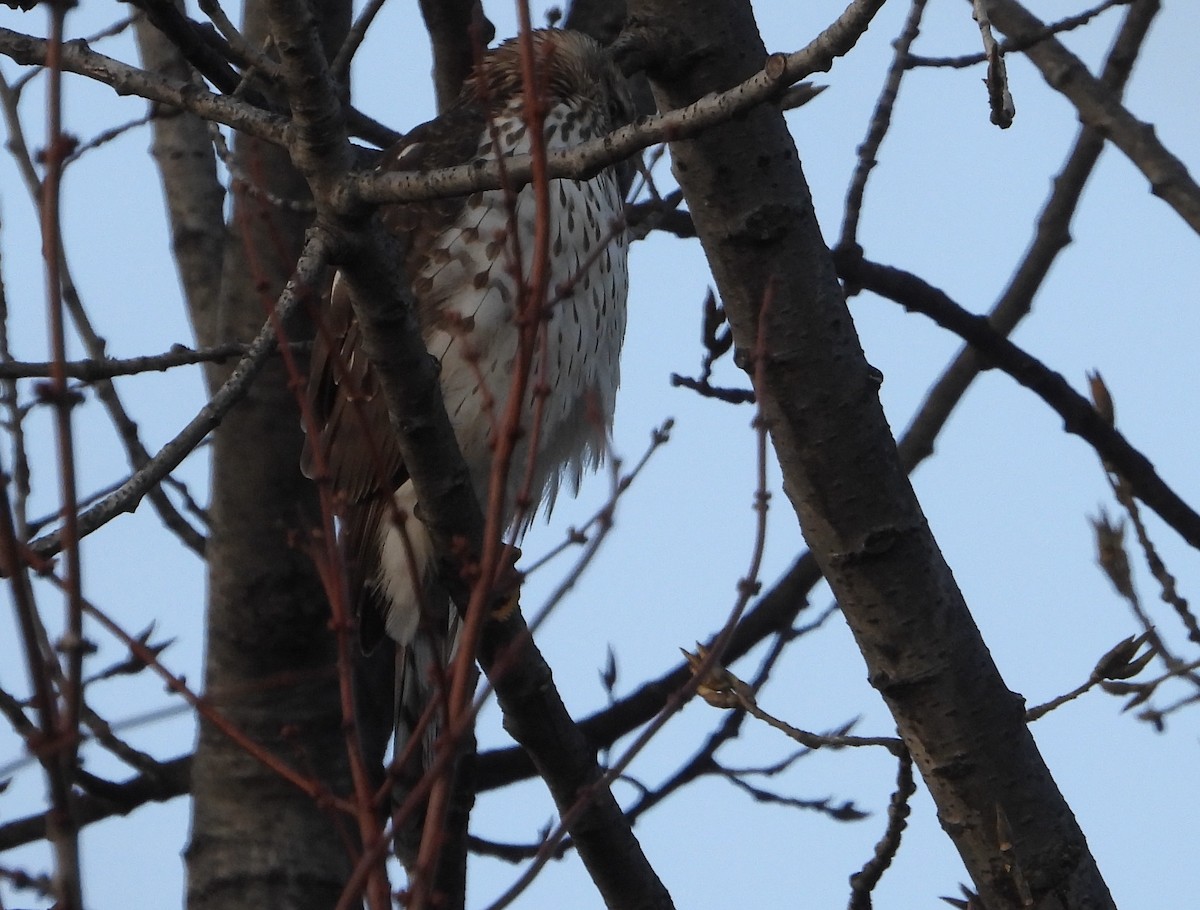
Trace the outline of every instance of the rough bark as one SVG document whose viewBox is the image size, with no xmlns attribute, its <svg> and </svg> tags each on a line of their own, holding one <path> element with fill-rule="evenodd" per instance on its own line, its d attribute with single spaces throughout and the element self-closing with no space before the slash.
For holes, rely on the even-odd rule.
<svg viewBox="0 0 1200 910">
<path fill-rule="evenodd" d="M 315 491 L 298 470 L 302 438 L 299 412 L 281 361 L 268 363 L 251 390 L 214 433 L 205 688 L 213 705 L 259 742 L 302 770 L 317 769 L 333 789 L 346 792 L 346 761 L 326 599 L 311 561 L 295 541 L 318 523 Z M 207 723 L 202 723 L 193 770 L 193 825 L 187 855 L 190 908 L 329 908 L 335 904 L 350 868 L 344 839 L 329 811 L 275 775 Z M 213 330 L 218 340 L 248 341 L 263 323 L 265 300 L 275 296 L 295 264 L 307 217 L 239 193 L 225 247 L 222 288 Z M 253 139 L 240 138 L 234 150 L 241 167 L 273 195 L 288 199 L 306 197 L 305 183 L 291 168 L 285 152 Z M 348 25 L 349 3 L 332 0 L 322 3 L 327 46 L 335 44 Z M 244 30 L 252 40 L 261 41 L 266 24 L 257 5 L 249 6 Z M 306 326 L 290 325 L 290 338 L 304 338 Z"/>
<path fill-rule="evenodd" d="M 870 682 L 884 697 L 938 807 L 941 823 L 955 844 L 987 908 L 1024 907 L 1108 908 L 1114 905 L 1075 820 L 1050 775 L 1023 720 L 1023 700 L 1005 687 L 931 533 L 901 466 L 824 240 L 819 231 L 796 149 L 779 111 L 762 105 L 739 120 L 671 146 L 674 173 L 684 192 L 731 323 L 740 362 L 760 378 L 755 382 L 790 497 L 805 536 L 839 602 L 867 662 Z M 748 3 L 641 0 L 630 4 L 630 14 L 643 26 L 670 28 L 687 50 L 650 74 L 661 110 L 676 108 L 740 81 L 764 65 L 766 54 Z"/>
<path fill-rule="evenodd" d="M 225 234 L 223 213 L 224 191 L 217 177 L 216 159 L 206 122 L 193 114 L 163 108 L 154 123 L 152 153 L 162 181 L 171 231 L 172 253 L 187 302 L 187 309 L 197 340 L 202 347 L 214 344 L 214 323 L 219 300 Z M 177 48 L 145 19 L 138 19 L 136 35 L 143 68 L 186 82 L 192 78 L 192 71 Z"/>
</svg>

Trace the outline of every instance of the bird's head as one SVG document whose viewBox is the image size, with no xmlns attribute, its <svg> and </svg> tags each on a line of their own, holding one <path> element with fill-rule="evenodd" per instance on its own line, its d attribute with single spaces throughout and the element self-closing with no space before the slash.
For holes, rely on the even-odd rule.
<svg viewBox="0 0 1200 910">
<path fill-rule="evenodd" d="M 579 32 L 557 29 L 542 29 L 531 32 L 535 66 L 535 76 L 549 105 L 563 100 L 574 107 L 589 107 L 601 122 L 600 132 L 608 132 L 631 122 L 634 117 L 634 109 L 627 84 L 606 50 L 590 37 Z M 482 103 L 494 110 L 523 95 L 524 86 L 521 43 L 519 38 L 514 38 L 487 52 L 463 87 L 461 102 Z"/>
</svg>

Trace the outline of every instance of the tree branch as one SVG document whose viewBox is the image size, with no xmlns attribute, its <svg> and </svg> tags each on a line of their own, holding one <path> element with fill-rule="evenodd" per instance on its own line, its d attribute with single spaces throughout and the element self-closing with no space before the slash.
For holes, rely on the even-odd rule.
<svg viewBox="0 0 1200 910">
<path fill-rule="evenodd" d="M 766 356 L 755 389 L 769 424 L 788 494 L 804 531 L 863 653 L 872 685 L 880 691 L 938 807 L 940 816 L 987 905 L 1010 906 L 1013 885 L 996 848 L 995 807 L 1001 801 L 1013 823 L 1015 852 L 1038 898 L 1057 899 L 1067 907 L 1113 905 L 1079 829 L 1026 728 L 1020 699 L 1006 688 L 929 529 L 902 468 L 817 221 L 794 143 L 779 112 L 761 106 L 732 124 L 671 145 L 674 172 L 683 190 L 733 329 L 737 355 L 749 373 Z M 682 108 L 708 93 L 742 82 L 766 55 L 748 3 L 641 0 L 630 4 L 630 14 L 649 27 L 672 27 L 686 51 L 703 54 L 704 66 L 653 69 L 650 74 L 661 109 Z M 744 168 L 745 149 L 753 148 L 757 168 Z M 769 340 L 765 355 L 755 355 L 758 337 Z"/>
<path fill-rule="evenodd" d="M 850 50 L 884 0 L 854 0 L 844 14 L 805 48 L 789 54 L 773 54 L 762 67 L 728 90 L 717 92 L 665 114 L 645 117 L 608 135 L 582 143 L 568 150 L 547 150 L 546 171 L 549 178 L 587 178 L 649 146 L 664 141 L 675 141 L 696 135 L 775 98 L 788 87 L 814 73 L 829 70 L 835 59 Z M 531 156 L 513 156 L 500 164 L 480 159 L 466 165 L 424 172 L 361 173 L 349 176 L 339 190 L 338 208 L 351 210 L 358 202 L 385 203 L 464 195 L 477 191 L 505 187 L 515 190 L 528 183 L 532 172 Z"/>
<path fill-rule="evenodd" d="M 1122 151 L 1150 182 L 1152 193 L 1167 202 L 1194 231 L 1200 232 L 1200 188 L 1190 175 L 1185 165 L 1158 140 L 1153 126 L 1138 120 L 1120 102 L 1116 93 L 1091 74 L 1081 60 L 1070 52 L 1057 40 L 1047 37 L 1032 45 L 1025 53 L 1041 72 L 1047 83 L 1074 104 L 1083 123 L 1099 130 Z M 993 23 L 1015 39 L 1023 40 L 1038 34 L 1047 27 L 1015 0 L 989 0 Z"/>
<path fill-rule="evenodd" d="M 1109 465 L 1129 482 L 1135 494 L 1194 547 L 1200 548 L 1200 516 L 1159 477 L 1152 464 L 1100 415 L 1088 400 L 1073 390 L 1061 375 L 1051 370 L 997 332 L 984 317 L 969 313 L 938 289 L 907 272 L 860 259 L 855 265 L 844 261 L 841 270 L 856 284 L 923 314 L 971 344 L 982 356 L 1036 394 L 1063 418 L 1065 430 L 1086 440 Z"/>
<path fill-rule="evenodd" d="M 1032 308 L 1033 301 L 1060 252 L 1071 242 L 1070 226 L 1083 191 L 1104 146 L 1104 135 L 1093 127 L 1082 126 L 1063 169 L 1053 179 L 1051 193 L 1038 218 L 1035 235 L 1007 287 L 988 315 L 989 324 L 1002 335 L 1009 335 Z M 907 471 L 911 471 L 933 452 L 934 442 L 952 412 L 984 365 L 977 351 L 969 345 L 954 358 L 934 384 L 899 441 L 899 452 Z M 1119 95 L 1126 83 L 1158 7 L 1158 0 L 1136 0 L 1130 7 L 1104 64 L 1101 81 Z M 848 256 L 852 262 L 861 252 L 841 248 L 835 252 L 836 263 Z"/>
<path fill-rule="evenodd" d="M 495 28 L 484 14 L 480 0 L 420 0 L 420 8 L 430 39 L 434 62 L 433 72 L 438 112 L 445 111 L 454 101 L 480 53 L 495 38 Z"/>
<path fill-rule="evenodd" d="M 235 357 L 241 357 L 249 351 L 249 345 L 230 342 L 196 350 L 182 345 L 175 345 L 169 351 L 159 354 L 122 358 L 101 357 L 67 362 L 62 366 L 68 377 L 88 383 L 124 376 L 165 371 L 176 367 L 209 363 L 223 363 Z M 50 362 L 0 361 L 0 378 L 10 379 L 41 378 L 49 376 Z"/>
<path fill-rule="evenodd" d="M 140 469 L 115 491 L 79 514 L 78 525 L 80 538 L 95 531 L 120 514 L 133 511 L 144 496 L 191 453 L 204 437 L 218 425 L 224 416 L 247 392 L 251 384 L 276 348 L 275 320 L 285 320 L 299 305 L 305 294 L 312 293 L 318 284 L 325 264 L 325 249 L 311 236 L 307 247 L 297 263 L 296 270 L 277 303 L 274 311 L 224 384 L 187 425 Z M 55 554 L 62 548 L 61 534 L 57 531 L 37 539 L 30 544 L 31 550 L 45 557 Z"/>
<path fill-rule="evenodd" d="M 839 246 L 848 246 L 857 243 L 858 226 L 866 187 L 870 173 L 878 163 L 877 154 L 890 127 L 892 114 L 906 70 L 906 64 L 911 46 L 919 35 L 920 26 L 927 0 L 912 0 L 902 31 L 893 43 L 893 58 L 870 120 L 866 137 L 857 150 L 857 163 L 850 186 L 847 191 Z"/>
<path fill-rule="evenodd" d="M 275 144 L 282 144 L 287 121 L 282 117 L 225 95 L 214 94 L 187 82 L 150 73 L 93 51 L 80 41 L 64 44 L 62 51 L 62 67 L 64 71 L 82 75 L 109 86 L 120 95 L 135 95 L 185 110 Z M 46 41 L 0 27 L 0 53 L 23 65 L 45 64 L 47 55 Z"/>
<path fill-rule="evenodd" d="M 86 793 L 77 795 L 76 812 L 81 826 L 118 815 L 126 815 L 145 803 L 166 801 L 187 793 L 190 786 L 191 755 L 185 755 L 161 763 L 154 773 L 142 773 L 106 788 L 104 795 Z M 0 824 L 0 852 L 45 838 L 47 813 L 40 813 Z"/>
<path fill-rule="evenodd" d="M 811 553 L 804 553 L 788 571 L 739 621 L 730 638 L 722 660 L 730 664 L 744 656 L 756 645 L 770 636 L 789 629 L 797 614 L 807 606 L 806 594 L 821 580 L 820 571 Z M 688 663 L 682 662 L 657 679 L 647 682 L 633 693 L 576 723 L 592 749 L 599 750 L 611 747 L 617 740 L 649 721 L 659 713 L 672 693 L 677 692 L 687 681 L 691 674 Z M 479 756 L 477 771 L 479 792 L 496 789 L 527 778 L 535 772 L 527 756 L 516 748 L 489 751 Z"/>
</svg>

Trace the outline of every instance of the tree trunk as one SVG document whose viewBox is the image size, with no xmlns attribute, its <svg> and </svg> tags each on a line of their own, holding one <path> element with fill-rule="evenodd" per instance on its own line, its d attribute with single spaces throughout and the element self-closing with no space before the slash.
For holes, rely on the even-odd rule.
<svg viewBox="0 0 1200 910">
<path fill-rule="evenodd" d="M 300 542 L 319 523 L 315 489 L 298 470 L 302 437 L 299 410 L 282 361 L 274 360 L 214 434 L 205 686 L 209 703 L 253 739 L 302 772 L 317 773 L 334 792 L 348 792 L 346 762 L 328 606 L 314 566 Z M 193 825 L 187 854 L 189 907 L 327 909 L 336 903 L 350 868 L 343 828 L 328 810 L 258 762 L 203 719 L 193 769 Z M 224 249 L 221 292 L 215 318 L 196 313 L 197 326 L 211 326 L 214 340 L 249 341 L 263 323 L 268 307 L 292 271 L 309 217 L 241 191 L 237 195 Z M 233 148 L 240 172 L 276 198 L 307 199 L 307 190 L 284 151 L 240 136 Z M 349 24 L 349 2 L 335 0 L 322 4 L 326 46 L 336 46 Z M 253 3 L 247 8 L 244 32 L 259 45 L 267 31 L 261 10 Z M 308 324 L 286 326 L 291 341 L 311 336 Z M 209 373 L 211 382 L 223 379 L 227 368 L 218 367 Z"/>
<path fill-rule="evenodd" d="M 938 807 L 940 821 L 958 849 L 986 907 L 1110 908 L 1114 905 L 1079 829 L 1025 726 L 1023 699 L 1006 689 L 932 535 L 903 471 L 816 218 L 796 149 L 779 109 L 763 105 L 731 123 L 671 146 L 673 172 L 683 189 L 730 320 L 741 363 L 762 378 L 755 385 L 783 473 L 785 490 L 867 662 L 870 682 L 882 693 Z M 661 109 L 679 108 L 712 91 L 727 89 L 762 68 L 767 57 L 748 3 L 638 0 L 628 6 L 640 25 L 670 29 L 683 51 L 650 75 Z"/>
</svg>

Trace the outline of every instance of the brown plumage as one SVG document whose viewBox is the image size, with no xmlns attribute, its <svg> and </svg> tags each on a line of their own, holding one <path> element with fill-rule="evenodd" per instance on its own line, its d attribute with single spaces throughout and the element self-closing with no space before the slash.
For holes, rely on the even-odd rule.
<svg viewBox="0 0 1200 910">
<path fill-rule="evenodd" d="M 346 285 L 335 280 L 327 320 L 328 334 L 317 336 L 309 393 L 321 434 L 306 445 L 304 469 L 311 473 L 316 445 L 323 451 L 333 489 L 344 501 L 341 535 L 365 645 L 372 646 L 385 633 L 399 644 L 397 750 L 432 696 L 438 669 L 453 651 L 458 616 L 437 589 L 428 537 L 414 514 L 416 503 L 371 367 L 364 354 Z M 628 282 L 621 193 L 615 169 L 610 168 L 585 181 L 557 180 L 550 184 L 550 293 L 524 403 L 525 419 L 506 490 L 506 515 L 517 534 L 533 516 L 516 514 L 514 503 L 529 465 L 533 500 L 552 504 L 564 473 L 575 483 L 602 459 L 613 415 Z M 535 206 L 532 188 L 513 195 L 497 190 L 462 197 L 386 206 L 379 216 L 403 240 L 405 272 L 411 284 L 426 345 L 440 363 L 443 399 L 481 502 L 487 502 L 495 416 L 504 413 L 517 353 L 516 308 L 532 266 Z M 515 39 L 488 53 L 451 109 L 413 130 L 383 157 L 381 169 L 417 171 L 466 163 L 477 158 L 526 154 L 530 150 L 523 112 L 520 49 Z M 563 149 L 608 132 L 629 120 L 632 113 L 622 78 L 598 44 L 578 33 L 544 29 L 533 36 L 543 94 L 546 147 Z M 536 434 L 532 432 L 533 386 L 544 379 L 549 390 Z M 415 850 L 419 829 L 396 837 L 402 855 Z M 422 765 L 431 756 L 434 733 L 427 736 Z M 404 518 L 398 528 L 388 496 Z"/>
</svg>

